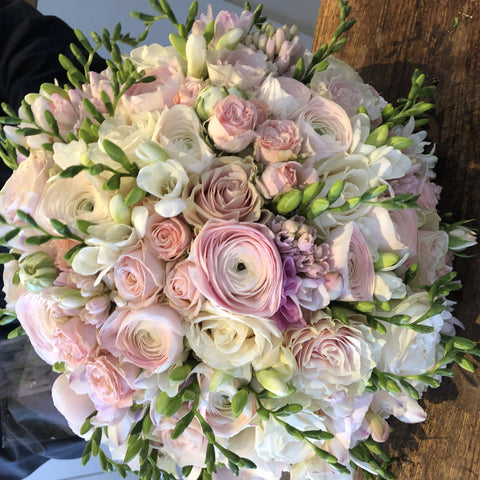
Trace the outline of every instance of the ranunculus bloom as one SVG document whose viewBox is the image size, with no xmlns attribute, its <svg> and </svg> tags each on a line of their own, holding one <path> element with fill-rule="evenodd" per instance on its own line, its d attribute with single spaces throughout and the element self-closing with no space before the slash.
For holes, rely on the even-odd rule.
<svg viewBox="0 0 480 480">
<path fill-rule="evenodd" d="M 168 304 L 187 317 L 192 317 L 198 314 L 203 302 L 204 297 L 199 291 L 191 279 L 190 268 L 194 266 L 193 262 L 186 259 L 178 262 L 172 262 L 167 265 L 167 272 L 164 292 L 170 303 Z"/>
<path fill-rule="evenodd" d="M 351 397 L 362 393 L 374 367 L 377 365 L 384 342 L 374 336 L 370 328 L 359 320 L 350 319 L 349 326 L 319 313 L 312 321 L 310 325 L 298 330 L 292 330 L 287 333 L 287 345 L 295 356 L 298 367 L 298 374 L 294 375 L 294 384 L 302 391 L 315 398 L 321 398 L 343 390 Z"/>
<path fill-rule="evenodd" d="M 214 108 L 214 116 L 210 119 L 208 127 L 208 132 L 216 147 L 227 152 L 235 153 L 244 150 L 248 145 L 254 141 L 256 136 L 254 131 L 257 119 L 257 111 L 254 105 L 248 101 L 235 95 L 230 95 L 217 103 Z"/>
<path fill-rule="evenodd" d="M 165 280 L 165 263 L 157 258 L 149 249 L 143 247 L 143 245 L 139 245 L 131 249 L 127 250 L 122 253 L 114 264 L 113 275 L 116 287 L 120 296 L 126 301 L 143 306 L 153 303 L 164 284 Z"/>
<path fill-rule="evenodd" d="M 299 127 L 301 135 L 304 138 L 303 151 L 318 160 L 330 157 L 337 153 L 347 151 L 351 144 L 353 136 L 351 123 L 349 118 L 345 111 L 337 104 L 322 97 L 314 97 L 301 112 L 296 122 Z"/>
<path fill-rule="evenodd" d="M 165 370 L 176 361 L 183 352 L 183 339 L 184 331 L 179 314 L 168 305 L 157 304 L 138 310 L 118 309 L 109 317 L 100 330 L 99 335 L 101 346 L 115 355 L 123 358 L 141 368 L 154 372 L 160 372 Z"/>
<path fill-rule="evenodd" d="M 160 259 L 167 261 L 179 258 L 185 251 L 189 245 L 191 240 L 191 231 L 187 224 L 177 217 L 165 219 L 155 213 L 148 217 L 144 239 L 144 241 L 150 251 Z"/>
<path fill-rule="evenodd" d="M 375 280 L 375 275 L 372 258 L 369 250 L 361 231 L 355 223 L 351 222 L 343 226 L 333 229 L 330 236 L 326 241 L 331 247 L 333 265 L 332 270 L 340 272 L 343 278 L 344 288 L 340 299 L 348 301 L 354 300 L 359 301 L 371 301 L 373 296 Z"/>
<path fill-rule="evenodd" d="M 196 264 L 191 270 L 192 278 L 198 289 L 211 301 L 221 307 L 242 315 L 253 315 L 269 317 L 279 309 L 281 299 L 283 270 L 281 258 L 273 241 L 271 232 L 265 225 L 209 220 L 192 244 L 189 259 Z"/>
<path fill-rule="evenodd" d="M 284 162 L 293 158 L 299 153 L 302 144 L 302 140 L 297 126 L 293 121 L 287 120 L 267 120 L 258 128 L 257 133 L 258 136 L 255 143 L 255 157 L 257 161 L 263 161 L 266 165 L 274 163 Z"/>
<path fill-rule="evenodd" d="M 183 198 L 187 204 L 183 214 L 187 222 L 196 227 L 201 227 L 210 219 L 234 220 L 238 222 L 251 222 L 257 220 L 260 216 L 262 204 L 262 200 L 251 180 L 255 169 L 252 163 L 248 163 L 237 157 L 223 157 L 214 162 L 211 170 L 198 177 L 193 177 L 185 189 Z"/>
<path fill-rule="evenodd" d="M 206 364 L 213 368 L 224 370 L 238 369 L 235 377 L 244 378 L 251 375 L 250 366 L 255 367 L 262 358 L 280 345 L 281 334 L 273 320 L 251 315 L 237 315 L 207 303 L 200 313 L 186 322 L 187 338 L 192 349 Z M 241 373 L 246 369 L 246 374 Z"/>
</svg>

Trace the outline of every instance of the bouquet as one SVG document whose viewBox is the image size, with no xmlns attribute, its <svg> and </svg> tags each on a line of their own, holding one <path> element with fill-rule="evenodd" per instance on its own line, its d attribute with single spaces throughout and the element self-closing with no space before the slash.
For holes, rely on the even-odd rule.
<svg viewBox="0 0 480 480">
<path fill-rule="evenodd" d="M 348 65 L 331 56 L 346 42 L 342 35 L 353 25 L 346 0 L 340 0 L 340 24 L 332 41 L 313 53 L 305 49 L 294 27 L 275 28 L 263 18 L 261 5 L 253 12 L 247 3 L 240 16 L 225 11 L 198 16 L 195 1 L 182 25 L 165 0 L 150 0 L 157 14 L 134 13 L 147 27 L 136 41 L 117 28 L 87 37 L 75 31 L 82 48 L 72 45 L 77 64 L 61 57 L 70 85 L 44 84 L 38 94 L 28 94 L 17 113 L 4 104 L 1 158 L 15 171 L 0 193 L 1 239 L 10 252 L 1 254 L 7 307 L 3 312 L 3 324 L 18 318 L 20 325 L 11 335 L 27 334 L 37 354 L 60 374 L 52 388 L 53 400 L 75 433 L 87 439 L 83 461 L 97 455 L 105 471 L 134 472 L 142 479 L 227 479 L 235 477 L 275 480 L 288 471 L 291 479 L 351 479 L 358 468 L 368 478 L 394 478 L 387 468 L 390 460 L 379 444 L 389 439 L 389 416 L 408 423 L 424 421 L 426 414 L 418 402 L 427 387 L 438 387 L 442 377 L 452 375 L 451 362 L 471 371 L 473 365 L 464 355 L 480 353 L 474 341 L 454 335 L 461 323 L 453 317 L 448 293 L 461 287 L 452 268 L 453 255 L 477 242 L 465 222 L 447 224 L 435 210 L 441 188 L 433 182 L 436 158 L 422 128 L 432 104 L 421 100 L 433 91 L 415 70 L 410 93 L 396 104 L 388 103 Z M 153 22 L 166 17 L 178 28 L 168 47 L 142 44 Z M 102 45 L 112 54 L 106 71 L 88 72 L 94 54 Z M 137 45 L 127 57 L 120 54 L 119 41 Z"/>
</svg>

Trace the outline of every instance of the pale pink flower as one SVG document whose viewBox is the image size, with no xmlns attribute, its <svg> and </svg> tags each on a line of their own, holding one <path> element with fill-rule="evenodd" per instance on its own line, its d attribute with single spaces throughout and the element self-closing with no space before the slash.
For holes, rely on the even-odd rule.
<svg viewBox="0 0 480 480">
<path fill-rule="evenodd" d="M 278 163 L 268 166 L 257 181 L 256 185 L 261 194 L 267 199 L 286 192 L 290 190 L 296 186 L 298 182 L 297 176 L 297 172 L 303 168 L 298 162 L 290 161 L 291 162 Z"/>
<path fill-rule="evenodd" d="M 209 220 L 192 244 L 189 259 L 196 264 L 191 270 L 193 280 L 200 292 L 218 306 L 243 315 L 255 315 L 269 317 L 278 310 L 281 300 L 283 271 L 281 258 L 273 241 L 273 235 L 269 229 L 262 224 L 239 223 L 213 220 Z"/>
<path fill-rule="evenodd" d="M 255 157 L 257 161 L 261 161 L 267 165 L 280 162 L 284 162 L 296 157 L 300 150 L 302 145 L 302 139 L 297 126 L 293 121 L 287 120 L 267 120 L 257 130 L 257 138 L 255 142 Z"/>
<path fill-rule="evenodd" d="M 251 24 L 252 18 L 252 11 L 243 10 L 240 16 L 233 12 L 225 10 L 221 10 L 217 15 L 215 19 L 214 34 L 212 41 L 216 43 L 221 37 L 230 31 L 238 28 L 243 29 L 246 33 Z"/>
<path fill-rule="evenodd" d="M 412 257 L 411 261 L 418 264 L 418 271 L 415 279 L 415 283 L 425 285 L 430 285 L 441 276 L 452 271 L 452 266 L 447 255 L 449 238 L 445 231 L 435 231 L 419 230 L 418 233 L 417 255 Z"/>
<path fill-rule="evenodd" d="M 99 336 L 101 346 L 114 354 L 139 367 L 152 372 L 160 372 L 165 370 L 177 360 L 183 352 L 183 339 L 184 331 L 179 314 L 173 309 L 167 305 L 161 304 L 157 304 L 137 310 L 119 309 L 114 311 L 100 329 Z"/>
<path fill-rule="evenodd" d="M 178 259 L 185 251 L 190 244 L 191 238 L 191 232 L 189 226 L 178 217 L 174 217 L 166 219 L 157 214 L 153 214 L 148 217 L 144 239 L 144 241 L 149 250 L 158 258 L 166 261 Z"/>
<path fill-rule="evenodd" d="M 122 253 L 115 263 L 113 273 L 115 284 L 119 294 L 123 299 L 135 304 L 139 307 L 148 305 L 154 302 L 158 294 L 164 285 L 165 275 L 165 263 L 154 256 L 151 251 L 147 249 L 142 245 L 137 246 Z"/>
<path fill-rule="evenodd" d="M 254 141 L 256 136 L 254 130 L 256 125 L 257 115 L 255 106 L 249 102 L 235 95 L 230 95 L 216 103 L 214 109 L 214 116 L 210 119 L 208 127 L 208 132 L 216 147 L 227 152 L 235 153 L 243 150 Z"/>
<path fill-rule="evenodd" d="M 197 79 L 191 79 L 180 85 L 180 86 L 173 99 L 173 104 L 183 104 L 188 106 L 193 107 L 200 91 L 205 87 L 205 82 L 201 81 Z"/>
</svg>

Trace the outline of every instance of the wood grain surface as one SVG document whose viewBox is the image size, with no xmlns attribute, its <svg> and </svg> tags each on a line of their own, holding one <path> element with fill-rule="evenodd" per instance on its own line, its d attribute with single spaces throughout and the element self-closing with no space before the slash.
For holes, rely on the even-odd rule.
<svg viewBox="0 0 480 480">
<path fill-rule="evenodd" d="M 439 207 L 440 213 L 452 212 L 456 220 L 463 218 L 480 220 L 480 0 L 351 0 L 352 15 L 358 22 L 348 34 L 347 45 L 337 56 L 352 65 L 368 83 L 374 86 L 387 100 L 391 101 L 408 94 L 411 74 L 417 67 L 427 76 L 427 83 L 438 86 L 432 101 L 437 105 L 428 133 L 429 139 L 435 143 L 438 157 L 436 182 L 443 186 L 442 197 Z M 428 391 L 423 400 L 429 417 L 423 424 L 409 425 L 392 422 L 394 429 L 390 438 L 390 453 L 396 458 L 393 469 L 399 480 L 480 480 L 480 364 L 476 360 L 477 371 L 473 375 L 457 368 L 454 380 L 444 380 L 440 389 Z M 454 266 L 465 287 L 453 298 L 458 302 L 454 313 L 465 325 L 465 332 L 459 333 L 476 341 L 480 341 L 480 247 L 468 251 L 475 256 L 468 259 L 456 259 Z M 321 0 L 314 42 L 316 47 L 330 39 L 338 23 L 338 0 Z M 472 226 L 478 228 L 480 224 L 477 220 Z"/>
</svg>

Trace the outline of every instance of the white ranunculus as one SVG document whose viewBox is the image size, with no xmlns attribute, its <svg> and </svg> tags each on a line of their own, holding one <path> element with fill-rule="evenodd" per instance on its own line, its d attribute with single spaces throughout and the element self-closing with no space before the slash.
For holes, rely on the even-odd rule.
<svg viewBox="0 0 480 480">
<path fill-rule="evenodd" d="M 211 304 L 207 304 L 206 308 L 195 317 L 186 321 L 186 335 L 192 349 L 208 366 L 223 370 L 231 370 L 242 369 L 251 365 L 255 368 L 256 364 L 261 361 L 264 356 L 279 345 L 281 337 L 281 333 L 276 326 L 274 320 L 247 315 L 234 314 L 227 310 L 222 309 Z"/>
<path fill-rule="evenodd" d="M 159 161 L 141 168 L 137 177 L 137 186 L 160 199 L 155 206 L 156 213 L 164 217 L 174 217 L 181 213 L 186 205 L 182 197 L 183 190 L 188 182 L 188 176 L 185 170 L 179 161 L 171 159 L 164 161 Z"/>
<path fill-rule="evenodd" d="M 255 449 L 259 456 L 266 460 L 283 461 L 290 463 L 295 463 L 303 461 L 315 455 L 311 446 L 294 438 L 286 431 L 285 427 L 279 424 L 275 419 L 270 418 L 266 421 L 263 421 L 256 429 Z M 326 430 L 325 424 L 323 418 L 309 411 L 302 411 L 298 413 L 290 415 L 285 419 L 288 424 L 302 431 L 317 430 Z M 313 441 L 317 446 L 322 447 L 324 441 Z"/>
<path fill-rule="evenodd" d="M 171 158 L 178 160 L 188 173 L 194 173 L 199 174 L 208 170 L 210 166 L 214 156 L 213 152 L 204 141 L 201 134 L 202 128 L 198 117 L 193 109 L 185 105 L 176 105 L 171 108 L 164 110 L 156 126 L 154 134 L 154 139 L 161 145 Z"/>
<path fill-rule="evenodd" d="M 50 219 L 55 219 L 67 224 L 72 232 L 80 233 L 76 223 L 77 220 L 84 220 L 96 224 L 104 224 L 111 221 L 109 205 L 112 194 L 102 189 L 103 181 L 99 178 L 82 172 L 72 178 L 61 178 L 57 176 L 51 178 L 46 187 L 39 202 L 35 218 L 42 227 L 51 232 L 55 232 L 50 224 Z"/>
<path fill-rule="evenodd" d="M 397 326 L 385 323 L 387 330 L 386 334 L 382 336 L 386 342 L 378 363 L 378 368 L 382 371 L 390 372 L 396 375 L 415 375 L 424 373 L 432 368 L 438 359 L 439 353 L 440 332 L 444 324 L 443 315 L 436 315 L 421 322 L 421 325 L 432 326 L 435 330 L 430 333 L 418 333 L 409 328 Z M 424 315 L 430 309 L 430 303 L 427 291 L 412 295 L 400 302 L 389 312 L 382 312 L 382 315 L 407 315 L 411 317 L 410 323 L 414 322 Z"/>
<path fill-rule="evenodd" d="M 368 155 L 368 161 L 369 167 L 376 177 L 387 180 L 404 177 L 410 169 L 412 165 L 410 158 L 399 150 L 392 148 L 394 147 L 384 145 L 377 148 Z"/>
<path fill-rule="evenodd" d="M 97 279 L 97 284 L 101 279 L 113 266 L 122 251 L 126 248 L 134 245 L 139 241 L 134 228 L 123 224 L 105 223 L 106 224 L 93 225 L 89 227 L 88 232 L 89 236 L 86 240 L 87 247 L 82 248 L 75 256 L 72 263 L 72 267 L 75 272 L 84 275 L 93 275 L 101 272 Z"/>
</svg>

